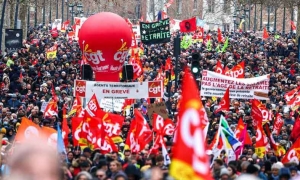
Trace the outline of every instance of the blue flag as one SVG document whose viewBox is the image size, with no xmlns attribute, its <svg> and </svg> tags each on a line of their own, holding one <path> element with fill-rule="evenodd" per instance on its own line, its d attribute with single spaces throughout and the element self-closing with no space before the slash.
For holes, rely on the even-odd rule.
<svg viewBox="0 0 300 180">
<path fill-rule="evenodd" d="M 157 20 L 160 21 L 162 18 L 162 13 L 163 12 L 159 11 L 157 16 Z"/>
<path fill-rule="evenodd" d="M 66 151 L 64 143 L 62 136 L 62 133 L 60 128 L 58 124 L 57 125 L 57 149 L 58 153 L 62 154 L 66 154 Z"/>
</svg>

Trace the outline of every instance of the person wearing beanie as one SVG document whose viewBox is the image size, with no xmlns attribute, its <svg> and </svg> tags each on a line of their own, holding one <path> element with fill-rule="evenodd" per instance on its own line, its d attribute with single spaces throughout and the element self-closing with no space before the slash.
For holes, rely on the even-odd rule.
<svg viewBox="0 0 300 180">
<path fill-rule="evenodd" d="M 228 180 L 229 178 L 229 173 L 228 169 L 223 167 L 222 169 L 221 167 L 220 176 L 220 180 Z"/>
<path fill-rule="evenodd" d="M 291 174 L 289 169 L 287 168 L 281 168 L 279 174 L 279 180 L 289 180 L 291 178 Z"/>
<path fill-rule="evenodd" d="M 267 179 L 272 180 L 279 180 L 279 173 L 281 168 L 283 168 L 283 167 L 282 163 L 276 162 L 278 163 L 274 163 L 272 166 L 271 171 L 272 169 L 272 173 L 271 176 Z"/>
<path fill-rule="evenodd" d="M 255 176 L 258 177 L 259 173 L 259 169 L 254 165 L 253 164 L 249 164 L 246 170 L 247 174 L 250 174 Z"/>
<path fill-rule="evenodd" d="M 296 167 L 295 166 L 291 166 L 293 167 L 289 167 L 291 168 L 289 169 L 291 174 L 291 177 L 294 178 L 298 176 L 298 171 Z"/>
</svg>

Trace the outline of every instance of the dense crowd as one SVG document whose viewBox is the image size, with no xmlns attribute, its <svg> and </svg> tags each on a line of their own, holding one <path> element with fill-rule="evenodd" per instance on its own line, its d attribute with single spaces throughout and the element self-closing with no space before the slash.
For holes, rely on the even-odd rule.
<svg viewBox="0 0 300 180">
<path fill-rule="evenodd" d="M 27 36 L 23 43 L 24 47 L 15 52 L 1 53 L 0 68 L 0 114 L 1 132 L 3 136 L 1 158 L 1 176 L 10 174 L 10 166 L 7 162 L 13 149 L 14 137 L 20 125 L 22 117 L 27 117 L 40 126 L 56 127 L 62 120 L 62 108 L 65 103 L 71 106 L 74 99 L 73 94 L 74 79 L 82 79 L 80 64 L 82 57 L 77 41 L 67 39 L 66 34 L 61 32 L 57 38 L 53 38 L 47 27 L 29 28 Z M 278 113 L 282 114 L 284 124 L 278 136 L 274 136 L 275 141 L 281 145 L 287 150 L 292 146 L 289 136 L 298 115 L 287 107 L 284 95 L 300 85 L 300 68 L 297 45 L 295 39 L 295 34 L 270 33 L 270 37 L 264 40 L 257 34 L 253 32 L 223 32 L 223 36 L 229 38 L 229 45 L 225 52 L 214 50 L 218 47 L 217 32 L 213 31 L 205 32 L 203 43 L 195 42 L 187 49 L 182 49 L 178 65 L 178 89 L 174 88 L 174 83 L 166 84 L 164 101 L 170 118 L 176 123 L 178 109 L 177 105 L 181 95 L 180 85 L 183 75 L 183 68 L 191 63 L 191 54 L 198 51 L 201 57 L 200 62 L 200 70 L 215 70 L 217 61 L 219 61 L 230 69 L 241 61 L 245 61 L 245 78 L 256 77 L 270 73 L 269 101 L 262 101 L 268 109 L 272 111 L 274 116 Z M 62 180 L 90 180 L 95 179 L 102 180 L 109 179 L 113 180 L 160 179 L 171 179 L 168 173 L 168 166 L 164 166 L 164 158 L 161 151 L 156 155 L 148 155 L 152 143 L 137 155 L 129 150 L 124 150 L 124 143 L 118 144 L 120 152 L 114 152 L 107 154 L 102 154 L 98 151 L 93 151 L 89 148 L 82 148 L 72 145 L 70 132 L 69 136 L 70 142 L 67 151 L 66 159 L 62 158 L 61 166 Z M 226 154 L 222 152 L 220 157 L 213 159 L 212 174 L 214 179 L 229 180 L 236 179 L 244 174 L 249 174 L 264 180 L 287 180 L 298 176 L 299 162 L 282 164 L 280 157 L 276 157 L 273 149 L 269 150 L 263 159 L 258 158 L 252 145 L 246 145 L 238 160 L 226 163 Z M 143 44 L 144 51 L 141 56 L 144 72 L 144 80 L 155 80 L 159 70 L 165 65 L 166 58 L 171 57 L 173 66 L 175 66 L 175 59 L 173 55 L 173 40 L 169 43 L 148 46 Z M 230 111 L 223 115 L 234 132 L 241 116 L 247 125 L 248 132 L 254 143 L 255 139 L 255 132 L 252 125 L 251 108 L 250 100 L 232 99 Z M 210 144 L 217 131 L 220 114 L 213 113 L 219 102 L 209 97 L 202 97 L 202 101 L 206 108 L 210 124 L 207 136 L 207 143 Z M 51 91 L 52 85 L 59 99 L 58 105 L 59 113 L 58 117 L 44 118 L 41 110 L 43 102 L 48 102 L 52 98 Z M 56 42 L 58 46 L 57 58 L 47 60 L 45 50 L 52 47 Z M 137 108 L 142 111 L 146 111 L 149 104 L 142 99 L 135 102 Z M 126 117 L 122 131 L 122 137 L 126 137 L 131 119 L 131 117 Z M 172 138 L 165 137 L 167 148 L 171 157 Z M 208 51 L 206 37 L 210 34 L 212 47 Z M 197 78 L 200 85 L 201 74 Z M 270 125 L 271 131 L 273 126 L 272 119 Z M 38 42 L 32 41 L 38 38 Z M 143 113 L 146 117 L 148 113 Z"/>
</svg>

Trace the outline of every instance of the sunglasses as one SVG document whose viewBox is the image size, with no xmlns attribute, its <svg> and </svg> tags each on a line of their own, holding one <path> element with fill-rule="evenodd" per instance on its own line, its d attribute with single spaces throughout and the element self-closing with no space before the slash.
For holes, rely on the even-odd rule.
<svg viewBox="0 0 300 180">
<path fill-rule="evenodd" d="M 103 174 L 99 174 L 95 176 L 99 177 L 103 177 L 105 175 Z"/>
</svg>

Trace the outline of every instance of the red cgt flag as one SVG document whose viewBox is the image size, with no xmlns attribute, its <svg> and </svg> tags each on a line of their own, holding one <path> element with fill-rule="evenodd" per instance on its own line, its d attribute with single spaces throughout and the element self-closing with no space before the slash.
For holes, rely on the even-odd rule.
<svg viewBox="0 0 300 180">
<path fill-rule="evenodd" d="M 296 142 L 293 145 L 287 152 L 281 161 L 283 163 L 295 162 L 299 162 L 300 156 L 300 138 L 298 138 Z"/>
<path fill-rule="evenodd" d="M 65 146 L 66 147 L 68 147 L 68 136 L 70 132 L 67 122 L 67 113 L 66 113 L 67 111 L 66 106 L 68 105 L 64 104 L 63 107 L 63 114 L 62 129 L 62 133 Z"/>
<path fill-rule="evenodd" d="M 299 85 L 298 87 L 290 91 L 284 95 L 284 99 L 288 102 L 292 100 L 295 94 L 299 91 L 300 87 Z"/>
<path fill-rule="evenodd" d="M 173 153 L 172 164 L 171 163 L 170 174 L 176 179 L 201 179 L 212 180 L 210 173 L 209 162 L 206 152 L 204 134 L 204 132 L 202 128 L 203 122 L 201 113 L 203 108 L 199 95 L 199 91 L 197 87 L 194 79 L 190 71 L 186 67 L 185 72 L 183 79 L 182 98 L 180 105 L 178 129 L 177 129 L 175 137 L 175 143 L 173 149 L 172 148 Z"/>
<path fill-rule="evenodd" d="M 263 39 L 265 39 L 269 38 L 269 35 L 267 31 L 266 26 L 263 30 Z"/>
<path fill-rule="evenodd" d="M 223 70 L 221 62 L 218 60 L 216 64 L 216 67 L 215 72 L 220 74 L 224 74 L 224 70 Z"/>
<path fill-rule="evenodd" d="M 279 113 L 276 115 L 276 118 L 274 122 L 273 133 L 277 135 L 278 136 L 284 123 L 284 121 Z"/>
<path fill-rule="evenodd" d="M 215 110 L 215 114 L 216 114 L 221 111 L 229 111 L 230 104 L 229 93 L 229 88 L 227 88 L 221 101 L 220 101 L 218 109 Z"/>
<path fill-rule="evenodd" d="M 256 130 L 259 124 L 262 124 L 263 118 L 261 111 L 259 107 L 260 103 L 261 104 L 259 100 L 255 99 L 253 99 L 252 102 L 251 115 L 253 118 L 253 126 Z"/>
<path fill-rule="evenodd" d="M 196 21 L 196 17 L 193 18 L 189 19 L 188 19 L 181 21 L 179 25 L 180 27 L 180 31 L 183 32 L 192 32 L 197 30 Z"/>
<path fill-rule="evenodd" d="M 244 78 L 244 75 L 245 63 L 246 62 L 242 61 L 231 69 L 227 68 L 225 71 L 225 75 L 228 76 L 235 78 Z"/>
</svg>

